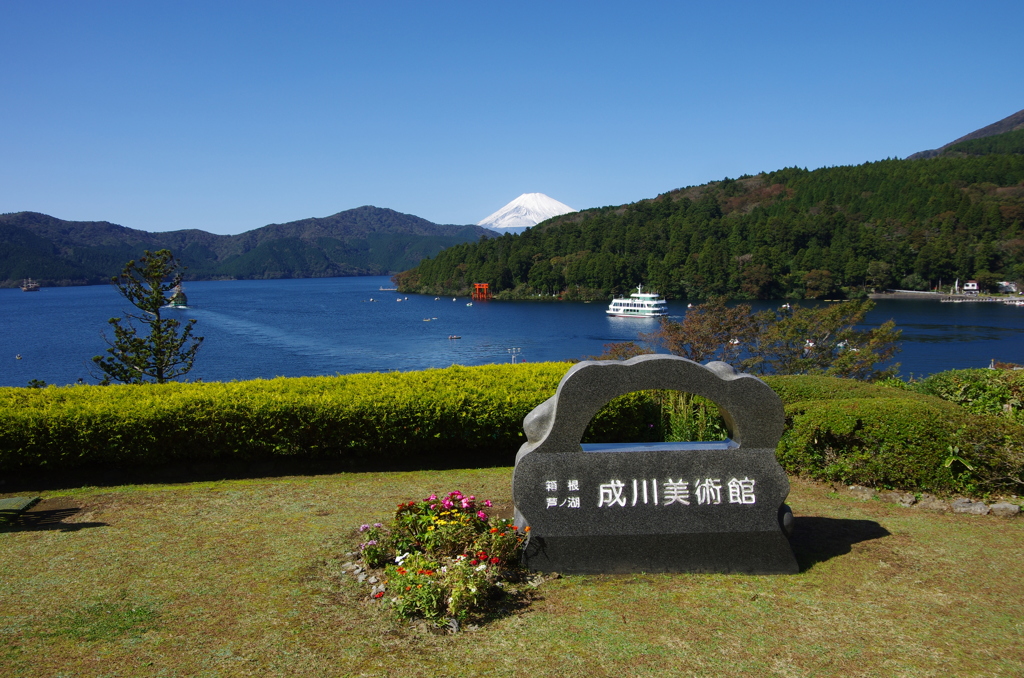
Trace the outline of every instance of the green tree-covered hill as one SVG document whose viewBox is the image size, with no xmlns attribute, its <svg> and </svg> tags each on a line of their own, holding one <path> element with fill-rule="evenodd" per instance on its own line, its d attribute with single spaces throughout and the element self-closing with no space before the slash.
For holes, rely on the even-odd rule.
<svg viewBox="0 0 1024 678">
<path fill-rule="evenodd" d="M 924 151 L 912 154 L 907 159 L 913 160 L 930 158 L 942 155 L 949 151 L 957 152 L 952 147 L 957 146 L 965 142 L 979 140 L 984 138 L 1002 135 L 1008 132 L 1017 131 L 1024 129 L 1024 109 L 1001 120 L 971 132 L 937 149 Z"/>
<path fill-rule="evenodd" d="M 672 191 L 635 204 L 586 210 L 551 219 L 523 233 L 449 248 L 396 277 L 401 291 L 449 294 L 465 292 L 473 282 L 487 282 L 501 297 L 526 298 L 537 294 L 567 298 L 601 298 L 624 293 L 641 283 L 671 298 L 702 299 L 721 294 L 733 298 L 824 298 L 890 287 L 925 289 L 974 277 L 984 284 L 1024 278 L 1024 138 L 1017 132 L 982 139 L 942 156 L 921 160 L 890 160 L 814 170 L 791 168 Z"/>
<path fill-rule="evenodd" d="M 169 249 L 186 268 L 185 280 L 228 278 L 248 279 L 322 277 L 357 275 L 383 275 L 407 269 L 425 257 L 435 255 L 443 248 L 494 234 L 477 226 L 438 225 L 421 218 L 369 205 L 323 218 L 312 218 L 284 224 L 273 224 L 234 236 L 216 235 L 196 229 L 151 233 L 104 222 L 66 221 L 32 211 L 0 215 L 0 286 L 13 286 L 30 277 L 48 285 L 106 283 L 130 260 L 138 258 L 144 250 Z"/>
</svg>

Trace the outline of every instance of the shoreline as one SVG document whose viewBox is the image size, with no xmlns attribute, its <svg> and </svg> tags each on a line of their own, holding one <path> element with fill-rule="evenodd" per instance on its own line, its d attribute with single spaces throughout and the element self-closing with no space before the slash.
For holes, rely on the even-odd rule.
<svg viewBox="0 0 1024 678">
<path fill-rule="evenodd" d="M 955 294 L 931 292 L 897 291 L 896 292 L 876 293 L 869 293 L 867 297 L 873 300 L 896 299 L 935 300 L 941 301 L 944 300 L 958 300 L 979 302 L 983 301 L 990 302 L 1002 301 L 1015 298 L 1011 296 L 1006 296 Z"/>
</svg>

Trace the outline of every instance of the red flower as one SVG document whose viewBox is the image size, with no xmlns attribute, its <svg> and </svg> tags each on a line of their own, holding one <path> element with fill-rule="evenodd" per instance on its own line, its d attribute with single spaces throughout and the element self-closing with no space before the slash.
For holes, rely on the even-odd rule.
<svg viewBox="0 0 1024 678">
<path fill-rule="evenodd" d="M 490 531 L 490 533 L 497 533 L 498 531 L 498 529 L 496 528 L 491 528 Z"/>
<path fill-rule="evenodd" d="M 500 559 L 497 557 L 492 557 L 489 562 L 492 564 L 496 565 L 500 563 Z"/>
<path fill-rule="evenodd" d="M 397 573 L 400 575 L 404 575 L 407 574 L 407 570 L 401 567 L 398 567 L 397 569 Z"/>
<path fill-rule="evenodd" d="M 382 591 L 380 591 L 375 594 L 374 595 L 373 597 L 377 599 L 381 598 L 384 594 L 384 592 Z"/>
<path fill-rule="evenodd" d="M 470 565 L 477 565 L 479 561 L 475 559 L 471 559 L 473 560 L 470 560 Z"/>
</svg>

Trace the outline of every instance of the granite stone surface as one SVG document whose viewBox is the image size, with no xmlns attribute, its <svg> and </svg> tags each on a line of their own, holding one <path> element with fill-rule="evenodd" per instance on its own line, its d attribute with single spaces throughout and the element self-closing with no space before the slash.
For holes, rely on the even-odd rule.
<svg viewBox="0 0 1024 678">
<path fill-rule="evenodd" d="M 523 422 L 528 441 L 520 449 L 512 480 L 517 524 L 532 531 L 524 559 L 533 570 L 575 573 L 650 572 L 709 572 L 792 573 L 799 570 L 787 538 L 792 528 L 792 514 L 784 503 L 790 489 L 787 476 L 775 458 L 775 448 L 783 429 L 784 415 L 781 400 L 764 382 L 750 375 L 741 374 L 725 363 L 702 365 L 677 356 L 647 355 L 624 361 L 590 361 L 577 364 L 563 378 L 555 395 L 534 409 Z M 672 389 L 704 396 L 719 406 L 731 435 L 727 441 L 606 445 L 580 445 L 580 440 L 591 419 L 602 406 L 619 395 L 647 389 Z"/>
<path fill-rule="evenodd" d="M 998 502 L 990 506 L 990 513 L 995 516 L 1002 517 L 1012 517 L 1020 514 L 1020 506 L 1018 505 L 1006 502 Z"/>
<path fill-rule="evenodd" d="M 966 498 L 959 498 L 950 503 L 954 513 L 959 513 L 977 515 L 987 515 L 991 509 L 983 502 L 979 502 Z"/>
</svg>

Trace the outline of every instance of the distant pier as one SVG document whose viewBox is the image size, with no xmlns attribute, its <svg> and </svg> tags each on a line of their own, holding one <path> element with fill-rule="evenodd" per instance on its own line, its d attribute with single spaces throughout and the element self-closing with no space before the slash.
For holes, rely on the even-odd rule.
<svg viewBox="0 0 1024 678">
<path fill-rule="evenodd" d="M 872 300 L 899 299 L 934 300 L 946 303 L 1012 303 L 1016 300 L 1012 297 L 997 297 L 973 294 L 949 294 L 927 291 L 899 290 L 892 290 L 884 293 L 872 293 L 868 295 Z"/>
</svg>

